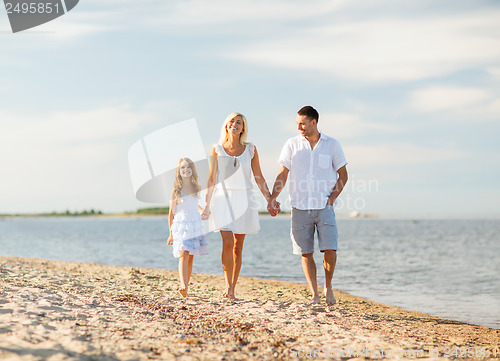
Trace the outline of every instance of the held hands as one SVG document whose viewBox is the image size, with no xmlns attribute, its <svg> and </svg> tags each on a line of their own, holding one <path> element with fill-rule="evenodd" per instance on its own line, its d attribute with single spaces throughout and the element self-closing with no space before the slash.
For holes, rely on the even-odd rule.
<svg viewBox="0 0 500 361">
<path fill-rule="evenodd" d="M 202 213 L 202 220 L 208 220 L 210 216 L 211 213 L 209 208 L 210 207 L 206 206 Z"/>
<path fill-rule="evenodd" d="M 274 217 L 281 212 L 280 205 L 280 203 L 275 199 L 270 199 L 267 206 L 267 209 L 269 213 L 272 217 Z"/>
<path fill-rule="evenodd" d="M 172 234 L 170 234 L 167 240 L 167 245 L 173 245 L 173 239 Z"/>
</svg>

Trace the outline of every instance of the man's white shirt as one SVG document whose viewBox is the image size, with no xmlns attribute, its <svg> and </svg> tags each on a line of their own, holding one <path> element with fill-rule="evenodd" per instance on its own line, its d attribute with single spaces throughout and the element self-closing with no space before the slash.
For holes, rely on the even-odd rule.
<svg viewBox="0 0 500 361">
<path fill-rule="evenodd" d="M 280 155 L 279 163 L 284 166 L 290 171 L 289 175 L 290 179 L 289 187 L 290 201 L 290 205 L 295 208 L 303 210 L 312 209 L 321 209 L 325 208 L 328 198 L 332 192 L 338 177 L 337 171 L 347 163 L 344 153 L 340 144 L 337 140 L 320 132 L 320 139 L 312 150 L 310 144 L 304 136 L 300 135 L 289 139 L 285 144 Z"/>
</svg>

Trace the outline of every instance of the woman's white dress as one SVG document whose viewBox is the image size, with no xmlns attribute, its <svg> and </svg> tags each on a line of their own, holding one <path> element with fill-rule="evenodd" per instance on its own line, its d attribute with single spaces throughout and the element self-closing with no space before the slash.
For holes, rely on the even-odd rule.
<svg viewBox="0 0 500 361">
<path fill-rule="evenodd" d="M 237 234 L 255 234 L 260 230 L 258 211 L 259 205 L 255 198 L 251 181 L 252 175 L 251 162 L 255 152 L 255 148 L 253 144 L 247 143 L 244 151 L 240 156 L 236 157 L 228 155 L 221 144 L 214 145 L 215 151 L 217 155 L 217 168 L 216 183 L 211 202 L 211 206 L 210 229 L 216 231 L 223 230 L 227 230 Z"/>
<path fill-rule="evenodd" d="M 203 255 L 208 253 L 208 249 L 202 222 L 201 216 L 198 209 L 199 197 L 198 195 L 182 195 L 181 202 L 176 205 L 176 209 L 173 221 L 172 222 L 173 252 L 174 257 L 180 258 L 180 251 L 189 251 L 191 255 L 198 256 Z"/>
</svg>

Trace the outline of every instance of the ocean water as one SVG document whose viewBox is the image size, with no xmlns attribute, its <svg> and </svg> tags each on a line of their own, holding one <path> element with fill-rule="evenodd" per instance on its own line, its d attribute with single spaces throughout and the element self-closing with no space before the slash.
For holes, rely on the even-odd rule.
<svg viewBox="0 0 500 361">
<path fill-rule="evenodd" d="M 339 242 L 338 259 L 334 277 L 334 287 L 371 300 L 454 320 L 500 329 L 500 220 L 392 219 L 348 219 L 338 218 Z M 166 245 L 168 230 L 166 217 L 126 218 L 69 218 L 0 218 L 0 255 L 70 261 L 177 270 L 177 260 L 172 255 L 171 247 Z M 288 216 L 273 218 L 261 217 L 261 232 L 257 235 L 248 235 L 245 241 L 242 276 L 273 279 L 305 283 L 299 257 L 291 254 Z M 221 242 L 219 233 L 208 233 L 210 254 L 195 259 L 193 272 L 223 274 L 220 260 Z M 315 253 L 320 285 L 324 279 L 321 268 L 321 253 Z"/>
</svg>

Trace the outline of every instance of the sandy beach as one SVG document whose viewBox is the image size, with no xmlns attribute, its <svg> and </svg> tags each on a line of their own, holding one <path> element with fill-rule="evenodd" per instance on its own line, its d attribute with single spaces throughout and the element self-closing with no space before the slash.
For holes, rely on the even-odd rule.
<svg viewBox="0 0 500 361">
<path fill-rule="evenodd" d="M 237 290 L 238 302 L 220 298 L 223 281 L 222 276 L 195 274 L 192 278 L 189 298 L 183 300 L 177 295 L 178 285 L 177 273 L 172 271 L 0 257 L 0 360 L 200 360 L 343 359 L 411 359 L 426 358 L 483 359 L 487 356 L 500 358 L 500 331 L 438 318 L 369 301 L 336 291 L 337 304 L 332 307 L 308 305 L 307 285 L 267 280 L 241 278 Z"/>
</svg>

